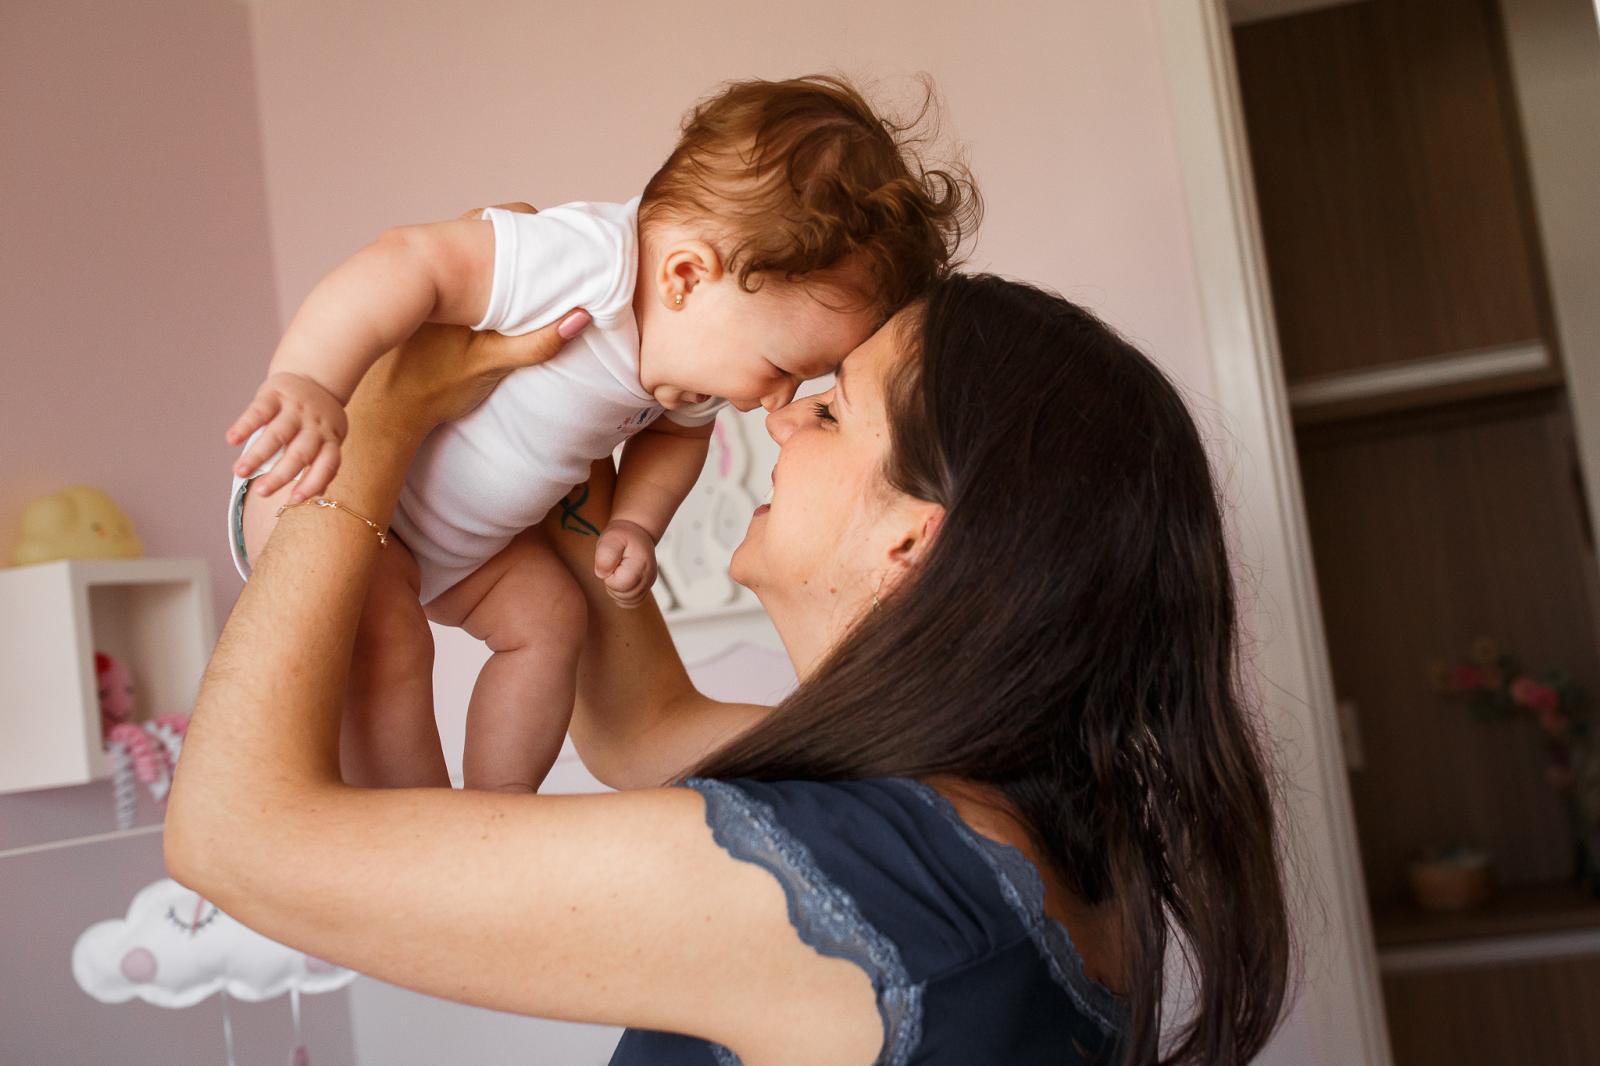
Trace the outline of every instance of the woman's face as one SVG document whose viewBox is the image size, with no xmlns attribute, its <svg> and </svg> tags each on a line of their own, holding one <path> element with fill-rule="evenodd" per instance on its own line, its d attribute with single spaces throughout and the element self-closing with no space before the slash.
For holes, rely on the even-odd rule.
<svg viewBox="0 0 1600 1066">
<path fill-rule="evenodd" d="M 730 565 L 733 578 L 756 592 L 774 621 L 801 675 L 893 580 L 892 548 L 903 540 L 900 532 L 933 505 L 909 498 L 886 484 L 882 473 L 889 446 L 885 384 L 900 360 L 898 319 L 878 330 L 843 361 L 832 389 L 796 400 L 766 417 L 766 427 L 781 449 L 773 473 L 772 503 L 758 508 Z"/>
</svg>

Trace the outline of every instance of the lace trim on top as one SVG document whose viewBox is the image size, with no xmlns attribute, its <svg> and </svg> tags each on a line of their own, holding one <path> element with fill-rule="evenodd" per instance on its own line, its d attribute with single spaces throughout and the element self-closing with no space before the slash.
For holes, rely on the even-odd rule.
<svg viewBox="0 0 1600 1066">
<path fill-rule="evenodd" d="M 893 778 L 943 815 L 967 844 L 974 849 L 994 873 L 1007 902 L 1021 920 L 1057 984 L 1064 989 L 1076 1005 L 1109 1036 L 1116 1037 L 1126 1030 L 1127 1006 L 1107 988 L 1087 976 L 1082 958 L 1064 926 L 1044 913 L 1044 883 L 1036 866 L 1016 847 L 979 835 L 964 821 L 949 800 L 931 786 L 912 778 Z"/>
<path fill-rule="evenodd" d="M 876 1066 L 904 1066 L 921 1041 L 922 986 L 911 982 L 896 946 L 864 918 L 852 897 L 822 873 L 806 845 L 781 826 L 772 807 L 728 783 L 708 778 L 689 778 L 681 783 L 701 793 L 706 803 L 706 820 L 717 843 L 736 858 L 762 866 L 775 876 L 785 893 L 790 921 L 803 941 L 823 955 L 842 958 L 860 967 L 870 977 L 886 1038 Z M 737 1055 L 721 1045 L 712 1045 L 718 1066 L 739 1066 Z"/>
</svg>

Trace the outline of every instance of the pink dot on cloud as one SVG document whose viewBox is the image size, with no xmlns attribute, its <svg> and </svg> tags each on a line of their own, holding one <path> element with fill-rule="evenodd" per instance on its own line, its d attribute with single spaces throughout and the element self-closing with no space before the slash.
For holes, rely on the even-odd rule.
<svg viewBox="0 0 1600 1066">
<path fill-rule="evenodd" d="M 124 977 L 135 983 L 149 983 L 155 976 L 158 968 L 156 958 L 147 948 L 136 947 L 126 952 L 121 961 L 121 971 Z"/>
</svg>

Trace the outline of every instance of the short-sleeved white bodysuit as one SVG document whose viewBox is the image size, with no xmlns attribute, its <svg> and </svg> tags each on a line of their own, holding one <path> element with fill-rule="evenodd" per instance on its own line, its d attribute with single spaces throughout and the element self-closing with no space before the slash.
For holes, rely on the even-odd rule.
<svg viewBox="0 0 1600 1066">
<path fill-rule="evenodd" d="M 548 362 L 511 372 L 480 406 L 461 419 L 438 427 L 421 445 L 401 492 L 391 526 L 415 556 L 421 571 L 421 602 L 430 602 L 505 548 L 518 533 L 542 520 L 551 508 L 589 475 L 590 466 L 664 412 L 639 381 L 639 333 L 632 307 L 637 271 L 637 199 L 624 204 L 574 202 L 529 214 L 490 209 L 483 216 L 494 225 L 495 255 L 491 298 L 483 320 L 473 328 L 515 336 L 533 332 L 580 306 L 590 312 L 594 323 Z M 668 414 L 676 422 L 692 426 L 710 421 L 726 401 L 715 398 Z M 234 536 L 235 558 L 243 575 L 249 571 L 238 536 Z M 235 501 L 243 500 L 236 481 Z"/>
</svg>

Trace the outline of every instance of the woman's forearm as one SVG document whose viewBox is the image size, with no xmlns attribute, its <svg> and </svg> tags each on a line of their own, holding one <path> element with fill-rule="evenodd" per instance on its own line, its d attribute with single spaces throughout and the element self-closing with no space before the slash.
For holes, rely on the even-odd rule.
<svg viewBox="0 0 1600 1066">
<path fill-rule="evenodd" d="M 308 504 L 286 510 L 254 565 L 252 575 L 224 629 L 202 683 L 167 811 L 167 853 L 175 869 L 224 859 L 247 841 L 257 841 L 314 807 L 327 790 L 340 787 L 338 726 L 356 625 L 377 552 L 383 550 L 374 532 L 351 516 Z M 326 494 L 386 528 L 406 469 L 424 430 L 387 416 L 365 383 L 350 406 L 352 429 L 341 468 Z"/>
<path fill-rule="evenodd" d="M 674 703 L 697 695 L 653 598 L 634 609 L 618 607 L 594 573 L 594 550 L 598 533 L 610 519 L 616 476 L 609 458 L 594 463 L 590 481 L 570 495 L 545 524 L 557 551 L 583 589 L 588 609 L 588 631 L 579 667 L 576 703 L 569 730 L 574 746 L 588 769 L 601 781 L 614 787 L 662 783 L 671 773 L 642 769 L 648 761 L 645 750 L 663 722 L 670 720 Z"/>
</svg>

